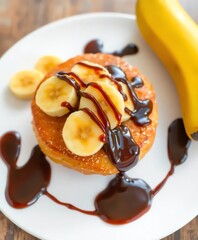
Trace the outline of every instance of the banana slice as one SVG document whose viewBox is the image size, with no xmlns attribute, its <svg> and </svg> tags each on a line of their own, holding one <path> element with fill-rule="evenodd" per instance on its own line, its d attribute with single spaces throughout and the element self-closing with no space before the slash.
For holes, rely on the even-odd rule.
<svg viewBox="0 0 198 240">
<path fill-rule="evenodd" d="M 98 64 L 87 61 L 82 61 L 76 64 L 75 64 L 71 71 L 78 75 L 83 81 L 83 82 L 87 83 L 92 82 L 104 82 L 108 81 L 108 78 L 104 77 L 101 78 L 100 76 L 102 75 L 106 75 L 110 76 L 110 75 L 107 69 L 106 69 L 102 66 Z"/>
<path fill-rule="evenodd" d="M 90 156 L 94 154 L 99 151 L 102 147 L 104 143 L 100 141 L 100 137 L 103 133 L 103 132 L 99 126 L 95 123 L 89 115 L 81 110 L 80 110 L 70 114 L 65 123 L 62 131 L 62 135 L 64 142 L 69 150 L 73 153 L 80 156 Z"/>
<path fill-rule="evenodd" d="M 126 94 L 127 98 L 127 99 L 128 100 L 124 101 L 125 107 L 126 107 L 132 111 L 134 110 L 134 105 L 129 93 L 129 91 L 126 85 L 126 84 L 120 82 L 120 83 L 122 87 L 123 92 Z M 130 115 L 128 114 L 124 111 L 124 113 L 122 117 L 122 122 L 127 121 L 129 118 L 130 120 Z"/>
<path fill-rule="evenodd" d="M 99 103 L 103 110 L 106 114 L 110 122 L 111 127 L 112 129 L 116 127 L 118 125 L 118 121 L 112 108 L 99 90 L 91 85 L 87 87 L 85 91 L 86 92 L 94 96 L 95 98 Z M 123 98 L 119 91 L 112 85 L 106 82 L 101 82 L 99 83 L 98 83 L 107 94 L 109 97 L 114 106 L 117 108 L 118 112 L 122 115 L 124 114 L 124 107 L 125 107 Z M 81 97 L 79 108 L 80 109 L 84 108 L 88 108 L 98 116 L 98 118 L 100 118 L 97 112 L 97 110 L 93 102 L 90 100 L 84 97 Z"/>
<path fill-rule="evenodd" d="M 129 91 L 126 85 L 127 84 L 125 84 L 121 82 L 118 83 L 121 85 L 123 93 L 127 96 L 127 100 L 124 100 L 124 103 L 125 107 L 126 107 L 132 111 L 134 110 L 134 105 L 129 93 Z M 129 118 L 130 120 L 130 115 L 124 111 L 124 113 L 123 113 L 121 122 L 124 122 L 128 120 Z M 110 80 L 110 78 L 108 82 L 108 83 L 114 87 L 118 90 L 118 87 L 116 83 L 115 85 L 115 82 Z"/>
<path fill-rule="evenodd" d="M 21 99 L 31 99 L 33 96 L 35 92 L 37 87 L 41 81 L 43 77 L 43 75 L 40 71 L 34 70 L 25 70 L 18 72 L 11 78 L 9 86 L 11 90 L 14 95 Z"/>
<path fill-rule="evenodd" d="M 53 70 L 58 64 L 62 63 L 62 60 L 60 58 L 53 56 L 44 56 L 40 58 L 37 62 L 35 66 L 35 70 L 36 69 L 40 71 L 45 75 L 49 72 Z"/>
<path fill-rule="evenodd" d="M 59 117 L 64 115 L 69 112 L 69 108 L 61 106 L 62 102 L 67 102 L 73 108 L 77 101 L 77 95 L 75 89 L 70 85 L 64 81 L 57 78 L 58 77 L 52 76 L 43 82 L 39 87 L 36 93 L 36 98 L 35 96 L 36 103 L 40 108 L 43 111 L 50 116 L 55 116 Z"/>
</svg>

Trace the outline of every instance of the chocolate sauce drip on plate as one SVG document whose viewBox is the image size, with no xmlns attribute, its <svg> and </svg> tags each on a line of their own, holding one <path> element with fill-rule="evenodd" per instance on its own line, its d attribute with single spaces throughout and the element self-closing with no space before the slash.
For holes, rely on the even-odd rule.
<svg viewBox="0 0 198 240">
<path fill-rule="evenodd" d="M 37 201 L 40 196 L 45 193 L 47 187 L 50 181 L 51 173 L 50 165 L 45 158 L 45 156 L 40 150 L 39 146 L 34 147 L 28 161 L 25 165 L 21 167 L 17 167 L 17 161 L 20 153 L 21 145 L 21 138 L 18 132 L 10 131 L 12 132 L 8 132 L 1 137 L 0 146 L 0 154 L 2 159 L 6 164 L 8 168 L 8 179 L 6 189 L 6 198 L 8 202 L 12 207 L 17 208 L 23 208 L 28 206 L 32 204 Z"/>
<path fill-rule="evenodd" d="M 99 39 L 94 39 L 87 43 L 84 49 L 84 53 L 105 53 L 104 50 L 104 43 Z M 139 50 L 136 44 L 130 43 L 122 48 L 122 49 L 112 52 L 108 53 L 113 55 L 122 57 L 128 55 L 132 55 L 138 53 Z"/>
<path fill-rule="evenodd" d="M 116 81 L 124 83 L 127 86 L 129 93 L 134 105 L 134 110 L 131 111 L 131 110 L 126 107 L 125 110 L 131 117 L 136 124 L 140 126 L 145 126 L 151 123 L 151 121 L 149 118 L 149 116 L 152 111 L 153 106 L 151 101 L 147 99 L 143 100 L 140 100 L 136 94 L 134 88 L 138 88 L 143 86 L 143 82 L 141 78 L 137 76 L 133 78 L 131 82 L 127 80 L 126 74 L 118 67 L 113 65 L 109 65 L 105 67 Z"/>
<path fill-rule="evenodd" d="M 89 41 L 84 48 L 84 53 L 91 53 L 95 54 L 93 53 L 103 52 L 104 44 L 100 39 L 96 39 Z"/>
<path fill-rule="evenodd" d="M 173 165 L 178 165 L 184 162 L 187 158 L 187 152 L 190 145 L 191 141 L 188 137 L 186 133 L 182 119 L 175 119 L 177 120 L 173 121 L 168 130 L 168 153 L 170 161 Z"/>
<path fill-rule="evenodd" d="M 168 144 L 167 142 L 168 150 L 168 155 L 171 166 L 169 171 L 163 181 L 158 184 L 152 192 L 154 196 L 155 195 L 159 192 L 167 180 L 172 174 L 173 176 L 175 166 L 182 164 L 187 158 L 188 149 L 189 149 L 191 141 L 188 137 L 185 130 L 184 126 L 183 121 L 180 117 L 179 119 L 174 120 L 171 124 L 168 129 Z"/>
<path fill-rule="evenodd" d="M 38 146 L 34 148 L 28 161 L 24 166 L 19 168 L 16 164 L 20 153 L 21 143 L 21 139 L 19 133 L 13 131 L 5 133 L 1 138 L 0 143 L 0 154 L 2 159 L 8 168 L 8 174 L 6 190 L 6 199 L 11 206 L 15 208 L 24 208 L 34 203 L 44 194 L 56 203 L 66 207 L 72 210 L 75 210 L 85 214 L 98 216 L 99 217 L 106 222 L 113 224 L 123 224 L 135 220 L 147 212 L 151 206 L 153 198 L 161 189 L 170 176 L 174 173 L 174 166 L 183 163 L 187 155 L 187 150 L 190 145 L 190 140 L 186 137 L 182 119 L 178 119 L 170 125 L 168 133 L 168 149 L 171 166 L 169 171 L 163 180 L 153 189 L 142 179 L 132 178 L 128 177 L 125 173 L 121 172 L 112 179 L 106 188 L 97 195 L 94 202 L 95 210 L 89 211 L 81 209 L 69 203 L 61 202 L 54 196 L 47 191 L 47 187 L 50 181 L 51 172 L 49 163 L 46 160 L 44 155 Z M 180 141 L 180 137 L 185 138 L 185 140 Z M 174 153 L 178 153 L 178 156 Z"/>
<path fill-rule="evenodd" d="M 150 209 L 152 201 L 152 191 L 150 187 L 146 182 L 141 179 L 135 179 L 129 178 L 126 174 L 120 173 L 115 176 L 108 185 L 105 190 L 98 194 L 95 200 L 95 206 L 98 214 L 100 218 L 109 223 L 116 224 L 121 224 L 129 222 L 134 220 L 140 217 Z"/>
</svg>

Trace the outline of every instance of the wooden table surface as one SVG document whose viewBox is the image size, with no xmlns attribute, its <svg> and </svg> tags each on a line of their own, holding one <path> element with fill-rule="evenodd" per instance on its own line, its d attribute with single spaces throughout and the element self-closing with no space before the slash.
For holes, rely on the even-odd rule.
<svg viewBox="0 0 198 240">
<path fill-rule="evenodd" d="M 135 6 L 136 0 L 49 0 L 51 1 L 43 0 L 0 0 L 0 56 L 18 40 L 35 29 L 36 29 L 47 23 L 66 17 L 73 15 L 91 12 L 101 11 L 130 13 L 132 15 L 135 11 Z M 35 240 L 36 238 L 26 233 L 15 225 L 0 212 L 0 240 Z M 162 240 L 198 240 L 198 216 L 181 229 L 169 236 Z M 198 24 L 198 0 L 180 0 L 181 3 Z M 152 0 L 150 0 L 150 1 L 152 5 Z"/>
</svg>

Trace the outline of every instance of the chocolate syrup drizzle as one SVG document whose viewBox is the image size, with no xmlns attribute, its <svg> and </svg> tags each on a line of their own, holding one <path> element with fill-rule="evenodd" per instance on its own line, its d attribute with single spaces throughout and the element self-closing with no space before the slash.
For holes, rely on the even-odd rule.
<svg viewBox="0 0 198 240">
<path fill-rule="evenodd" d="M 143 82 L 141 78 L 137 76 L 135 77 L 130 81 L 129 82 L 126 76 L 126 75 L 122 70 L 122 69 L 116 66 L 112 65 L 109 65 L 105 67 L 109 72 L 111 76 L 115 81 L 124 83 L 127 86 L 129 93 L 134 105 L 134 110 L 130 110 L 129 108 L 125 107 L 125 112 L 127 112 L 131 117 L 136 124 L 140 126 L 144 126 L 149 124 L 152 122 L 151 121 L 148 116 L 149 116 L 152 111 L 153 106 L 152 101 L 147 99 L 143 100 L 140 100 L 137 96 L 134 90 L 135 88 L 139 88 L 143 86 Z"/>
<path fill-rule="evenodd" d="M 59 79 L 63 80 L 75 88 L 78 98 L 77 104 L 73 107 L 67 102 L 63 102 L 62 106 L 68 108 L 70 113 L 78 109 L 80 98 L 84 97 L 92 101 L 96 107 L 99 118 L 88 108 L 80 109 L 87 113 L 102 130 L 103 134 L 99 139 L 104 142 L 104 149 L 112 162 L 120 172 L 112 179 L 104 190 L 97 195 L 94 201 L 95 210 L 91 211 L 81 209 L 69 203 L 61 202 L 46 190 L 51 180 L 51 168 L 43 153 L 38 145 L 34 147 L 27 163 L 21 167 L 17 167 L 17 162 L 20 154 L 21 144 L 21 138 L 19 133 L 12 131 L 5 133 L 0 140 L 0 155 L 8 169 L 8 173 L 6 189 L 6 198 L 9 204 L 15 208 L 25 208 L 36 202 L 42 195 L 45 195 L 55 202 L 68 208 L 85 214 L 98 216 L 107 223 L 116 224 L 122 224 L 130 222 L 138 218 L 147 212 L 150 208 L 154 197 L 161 189 L 170 176 L 174 173 L 174 166 L 183 163 L 187 157 L 187 151 L 190 145 L 190 141 L 185 132 L 182 119 L 177 119 L 170 125 L 168 133 L 168 154 L 171 165 L 170 169 L 164 179 L 153 189 L 142 179 L 132 178 L 128 177 L 125 172 L 136 165 L 138 161 L 139 149 L 127 127 L 121 124 L 121 116 L 116 107 L 103 89 L 96 83 L 85 83 L 79 76 L 72 72 L 66 72 L 60 71 L 55 74 Z M 149 100 L 140 100 L 135 93 L 135 88 L 143 87 L 143 80 L 137 76 L 128 81 L 124 72 L 120 68 L 110 65 L 105 67 L 110 72 L 111 76 L 104 74 L 99 77 L 107 77 L 114 82 L 126 102 L 127 98 L 123 91 L 120 82 L 124 83 L 127 87 L 134 106 L 134 110 L 125 108 L 126 111 L 137 125 L 144 126 L 150 123 L 149 115 L 152 110 L 152 102 Z M 87 87 L 90 85 L 97 89 L 103 96 L 113 111 L 118 123 L 116 128 L 111 129 L 109 120 L 94 96 L 88 93 L 81 91 L 81 87 Z M 103 52 L 103 43 L 97 39 L 89 42 L 85 48 L 85 52 Z M 112 52 L 113 55 L 121 56 L 138 53 L 138 47 L 131 43 L 119 51 Z M 102 69 L 96 66 L 90 66 L 97 72 Z M 82 65 L 87 63 L 78 63 Z"/>
<path fill-rule="evenodd" d="M 188 149 L 190 145 L 190 141 L 185 132 L 182 119 L 177 119 L 170 125 L 168 133 L 168 154 L 171 165 L 169 171 L 163 180 L 153 189 L 142 179 L 132 178 L 128 177 L 124 172 L 121 172 L 114 177 L 103 191 L 98 194 L 94 200 L 95 210 L 91 211 L 81 209 L 69 203 L 61 202 L 54 196 L 47 191 L 51 176 L 51 168 L 44 155 L 38 146 L 34 147 L 29 159 L 25 165 L 21 167 L 17 167 L 17 161 L 20 155 L 21 143 L 21 138 L 19 133 L 12 131 L 5 133 L 0 140 L 0 153 L 1 157 L 8 169 L 8 173 L 6 189 L 6 199 L 11 206 L 15 208 L 24 208 L 34 203 L 44 194 L 56 203 L 64 206 L 72 210 L 78 211 L 85 214 L 97 216 L 108 223 L 115 224 L 122 224 L 130 222 L 138 218 L 147 212 L 150 208 L 154 197 L 161 189 L 170 176 L 174 173 L 174 167 L 179 164 L 182 164 L 186 159 Z"/>
<path fill-rule="evenodd" d="M 104 43 L 99 39 L 95 39 L 90 41 L 86 44 L 86 45 L 84 49 L 84 53 L 105 53 L 104 50 Z M 136 44 L 130 43 L 121 49 L 110 53 L 109 54 L 122 57 L 128 55 L 132 55 L 138 53 L 139 50 Z"/>
<path fill-rule="evenodd" d="M 130 110 L 129 108 L 125 107 L 125 112 L 128 113 L 135 123 L 140 126 L 145 126 L 151 123 L 149 116 L 152 111 L 153 106 L 151 100 L 147 99 L 142 100 L 138 98 L 135 92 L 135 88 L 139 88 L 143 86 L 143 82 L 141 78 L 137 76 L 130 81 L 129 82 L 126 76 L 122 69 L 113 65 L 109 65 L 105 67 L 111 75 L 103 74 L 99 76 L 102 78 L 107 77 L 117 85 L 118 90 L 122 95 L 124 100 L 127 101 L 127 96 L 123 92 L 121 85 L 118 83 L 121 82 L 127 86 L 129 93 L 134 105 L 134 110 Z M 76 105 L 73 110 L 77 110 L 79 106 L 79 101 L 82 95 L 80 88 L 80 86 L 87 87 L 90 85 L 100 91 L 114 112 L 115 116 L 118 121 L 118 126 L 120 123 L 121 117 L 117 111 L 117 109 L 109 98 L 107 94 L 103 91 L 99 84 L 91 82 L 87 84 L 78 76 L 74 73 L 70 72 L 68 73 L 61 71 L 56 73 L 56 75 L 58 78 L 63 80 L 74 87 L 76 91 L 78 97 L 78 101 Z M 97 66 L 92 66 L 82 62 L 77 63 L 93 69 L 98 72 L 101 68 Z M 69 104 L 69 108 L 65 102 L 61 105 L 66 106 L 71 112 L 72 108 Z M 100 113 L 102 111 L 99 111 L 99 115 Z"/>
<path fill-rule="evenodd" d="M 118 125 L 115 129 L 111 129 L 110 123 L 106 115 L 98 102 L 94 97 L 94 96 L 88 93 L 84 92 L 80 90 L 80 85 L 66 73 L 62 72 L 57 72 L 56 75 L 59 79 L 66 81 L 69 84 L 73 86 L 76 90 L 78 98 L 79 99 L 74 109 L 78 109 L 79 105 L 79 101 L 81 97 L 85 97 L 93 102 L 97 110 L 100 120 L 97 117 L 92 111 L 86 108 L 80 109 L 87 113 L 101 129 L 105 135 L 101 137 L 101 141 L 105 142 L 103 149 L 104 149 L 112 162 L 116 167 L 120 171 L 124 171 L 128 170 L 136 164 L 138 160 L 139 152 L 139 146 L 135 142 L 129 130 L 126 126 L 120 124 L 122 115 L 118 111 L 116 107 L 111 100 L 106 92 L 102 88 L 98 83 L 94 82 L 88 83 L 87 86 L 91 86 L 98 90 L 102 95 L 109 105 L 113 111 L 116 119 L 117 119 Z"/>
<path fill-rule="evenodd" d="M 77 103 L 73 110 L 77 110 L 79 106 L 79 102 L 81 97 L 87 98 L 93 102 L 97 109 L 97 112 L 102 122 L 103 126 L 101 126 L 101 122 L 97 118 L 94 113 L 87 109 L 80 109 L 86 112 L 96 123 L 102 130 L 105 136 L 101 138 L 105 143 L 103 148 L 106 152 L 109 158 L 119 171 L 126 171 L 135 166 L 138 160 L 139 152 L 139 146 L 135 142 L 128 128 L 124 125 L 120 125 L 122 116 L 118 111 L 116 107 L 111 100 L 106 92 L 102 88 L 98 83 L 95 82 L 85 83 L 82 79 L 78 78 L 75 82 L 76 74 L 68 73 L 62 71 L 56 73 L 56 77 L 67 82 L 75 88 L 78 98 Z M 133 101 L 134 105 L 134 110 L 132 111 L 127 108 L 124 109 L 131 116 L 135 123 L 141 126 L 145 126 L 151 122 L 148 116 L 152 111 L 152 102 L 149 100 L 140 100 L 135 93 L 134 88 L 143 86 L 143 81 L 139 77 L 135 77 L 132 82 L 128 81 L 126 76 L 122 69 L 112 65 L 110 65 L 105 68 L 110 72 L 111 76 L 104 74 L 100 78 L 107 77 L 114 82 L 120 82 L 125 83 L 129 91 L 130 96 Z M 118 123 L 116 128 L 112 130 L 108 119 L 106 115 L 95 98 L 91 94 L 81 91 L 80 84 L 86 87 L 91 86 L 98 90 L 102 95 L 109 105 L 113 111 Z M 97 66 L 90 66 L 83 62 L 80 62 L 77 64 L 81 64 L 91 68 L 98 72 L 101 68 Z M 127 146 L 128 148 L 124 147 Z"/>
</svg>

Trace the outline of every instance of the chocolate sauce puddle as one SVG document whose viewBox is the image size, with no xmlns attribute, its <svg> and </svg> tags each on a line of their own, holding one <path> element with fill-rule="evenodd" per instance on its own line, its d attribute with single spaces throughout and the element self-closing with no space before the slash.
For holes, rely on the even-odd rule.
<svg viewBox="0 0 198 240">
<path fill-rule="evenodd" d="M 72 210 L 75 210 L 85 214 L 97 216 L 107 223 L 116 224 L 122 224 L 130 222 L 138 218 L 147 212 L 151 206 L 153 198 L 161 189 L 170 176 L 174 173 L 174 167 L 185 162 L 187 155 L 187 151 L 190 145 L 190 141 L 185 132 L 182 119 L 176 119 L 170 126 L 168 132 L 168 154 L 171 165 L 169 171 L 163 180 L 153 189 L 142 179 L 132 178 L 128 177 L 125 172 L 121 172 L 112 179 L 104 190 L 97 195 L 94 202 L 95 210 L 89 211 L 81 209 L 69 203 L 62 202 L 48 192 L 47 188 L 50 182 L 51 172 L 50 166 L 45 157 L 38 146 L 34 147 L 27 163 L 21 167 L 17 167 L 17 161 L 20 154 L 21 144 L 21 138 L 19 133 L 12 131 L 5 133 L 0 140 L 0 154 L 3 161 L 8 168 L 8 172 L 6 190 L 6 199 L 11 206 L 15 208 L 24 208 L 29 206 L 37 201 L 44 194 L 56 203 L 64 206 Z"/>
<path fill-rule="evenodd" d="M 168 153 L 171 164 L 178 165 L 182 163 L 187 159 L 188 151 L 191 141 L 188 137 L 185 131 L 184 125 L 182 120 L 180 119 L 176 119 L 178 120 L 173 121 L 168 130 Z M 171 146 L 175 146 L 174 148 Z"/>
<path fill-rule="evenodd" d="M 8 202 L 12 207 L 17 208 L 23 208 L 33 204 L 38 200 L 41 195 L 45 194 L 48 185 L 50 181 L 51 175 L 51 171 L 50 166 L 46 159 L 44 154 L 40 150 L 39 146 L 34 147 L 27 163 L 22 167 L 17 167 L 17 161 L 20 153 L 21 145 L 21 138 L 18 132 L 10 131 L 12 132 L 8 132 L 1 137 L 0 144 L 0 155 L 5 164 L 7 165 L 8 169 L 7 183 L 6 190 L 6 198 Z"/>
<path fill-rule="evenodd" d="M 99 39 L 95 39 L 90 41 L 86 44 L 86 45 L 84 49 L 84 53 L 105 53 L 104 50 L 104 43 Z M 132 55 L 137 54 L 139 50 L 136 44 L 131 43 L 125 46 L 121 49 L 110 53 L 108 54 L 113 54 L 111 55 L 122 57 L 128 55 Z"/>
<path fill-rule="evenodd" d="M 121 173 L 116 175 L 113 179 L 108 185 L 105 190 L 98 194 L 98 195 L 95 199 L 95 206 L 99 217 L 106 222 L 113 224 L 122 224 L 133 221 L 138 218 L 144 214 L 150 209 L 152 201 L 152 191 L 150 187 L 144 180 L 140 179 L 135 179 L 129 178 L 125 173 Z"/>
<path fill-rule="evenodd" d="M 168 155 L 171 166 L 169 171 L 166 176 L 161 183 L 159 183 L 152 191 L 154 196 L 155 195 L 156 195 L 163 186 L 167 180 L 172 174 L 173 176 L 175 166 L 182 164 L 187 159 L 188 151 L 191 141 L 188 137 L 186 133 L 182 119 L 175 119 L 171 124 L 168 129 L 168 140 L 167 144 L 168 148 Z"/>
</svg>

